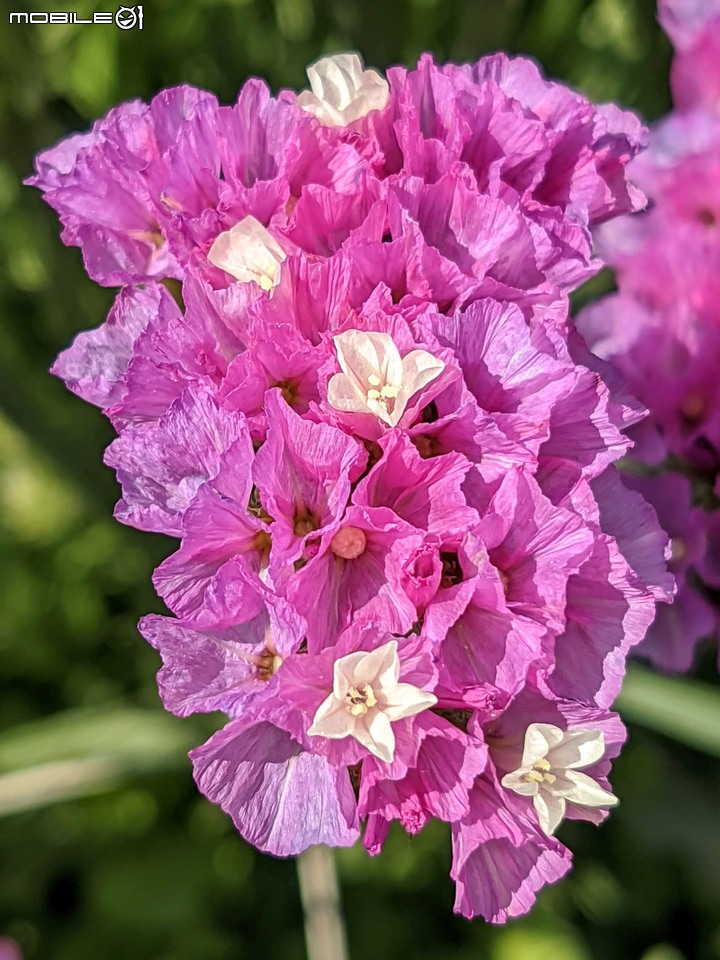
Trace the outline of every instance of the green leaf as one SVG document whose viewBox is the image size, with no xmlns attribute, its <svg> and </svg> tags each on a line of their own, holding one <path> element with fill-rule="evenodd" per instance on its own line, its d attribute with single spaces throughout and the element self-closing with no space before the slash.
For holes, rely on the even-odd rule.
<svg viewBox="0 0 720 960">
<path fill-rule="evenodd" d="M 624 717 L 645 727 L 715 757 L 720 757 L 720 690 L 697 681 L 682 678 L 661 676 L 634 664 L 628 671 L 622 692 L 615 705 Z"/>
<path fill-rule="evenodd" d="M 194 725 L 179 722 L 168 715 L 139 709 L 73 710 L 16 728 L 0 738 L 0 815 L 20 812 L 113 789 L 132 776 L 187 764 L 185 753 L 198 738 Z"/>
</svg>

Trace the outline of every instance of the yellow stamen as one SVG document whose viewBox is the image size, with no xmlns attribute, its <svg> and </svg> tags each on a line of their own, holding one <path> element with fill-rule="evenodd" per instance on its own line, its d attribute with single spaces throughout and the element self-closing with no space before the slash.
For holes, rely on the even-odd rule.
<svg viewBox="0 0 720 960">
<path fill-rule="evenodd" d="M 353 686 L 349 688 L 345 696 L 347 703 L 347 707 L 352 716 L 358 717 L 364 715 L 369 709 L 377 704 L 377 700 L 371 687 L 368 683 L 359 687 Z"/>
<path fill-rule="evenodd" d="M 538 783 L 542 783 L 544 778 L 543 774 L 534 769 L 529 771 L 523 775 L 523 781 L 530 783 L 534 782 Z"/>
</svg>

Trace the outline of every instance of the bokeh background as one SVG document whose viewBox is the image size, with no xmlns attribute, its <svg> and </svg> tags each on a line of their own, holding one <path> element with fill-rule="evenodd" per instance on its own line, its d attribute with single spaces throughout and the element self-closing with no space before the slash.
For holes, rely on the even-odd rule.
<svg viewBox="0 0 720 960">
<path fill-rule="evenodd" d="M 111 519 L 116 482 L 100 460 L 112 433 L 98 412 L 72 397 L 46 371 L 55 353 L 79 330 L 101 322 L 114 294 L 86 280 L 78 251 L 61 246 L 55 217 L 34 191 L 21 186 L 35 152 L 86 126 L 116 103 L 185 81 L 213 90 L 227 103 L 248 75 L 263 75 L 273 87 L 304 85 L 304 66 L 322 53 L 354 48 L 380 69 L 430 50 L 440 59 L 473 59 L 497 48 L 534 56 L 554 75 L 599 100 L 614 99 L 653 120 L 667 110 L 670 49 L 655 20 L 654 0 L 146 0 L 143 32 L 104 26 L 9 26 L 5 0 L 0 30 L 0 678 L 0 935 L 18 940 L 26 960 L 293 960 L 305 955 L 295 865 L 259 855 L 236 835 L 225 816 L 196 794 L 185 753 L 222 722 L 179 720 L 163 713 L 155 691 L 156 656 L 137 635 L 134 624 L 143 613 L 162 610 L 149 585 L 152 569 L 175 545 L 122 527 Z M 559 834 L 576 852 L 576 869 L 568 881 L 543 893 L 532 915 L 499 929 L 453 917 L 448 830 L 435 823 L 414 839 L 394 834 L 382 856 L 372 861 L 358 848 L 338 853 L 351 957 L 480 960 L 709 960 L 720 958 L 720 694 L 712 650 L 705 651 L 692 678 L 667 680 L 637 666 L 620 703 L 632 736 L 613 779 L 623 803 L 603 830 L 568 823 Z M 16 10 L 75 10 L 82 16 L 114 5 L 82 0 L 30 4 L 17 0 Z M 586 299 L 613 284 L 606 272 L 579 296 Z"/>
</svg>

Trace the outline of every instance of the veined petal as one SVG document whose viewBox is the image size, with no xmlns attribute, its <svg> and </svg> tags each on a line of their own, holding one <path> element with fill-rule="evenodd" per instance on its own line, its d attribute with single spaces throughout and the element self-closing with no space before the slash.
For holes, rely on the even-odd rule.
<svg viewBox="0 0 720 960">
<path fill-rule="evenodd" d="M 285 252 L 270 232 L 253 216 L 247 216 L 215 239 L 208 253 L 209 262 L 244 283 L 257 282 L 265 291 L 270 289 L 279 281 L 279 266 L 286 258 Z"/>
<path fill-rule="evenodd" d="M 308 68 L 307 72 L 313 92 L 318 98 L 326 100 L 332 104 L 334 108 L 341 111 L 349 105 L 355 92 L 362 81 L 362 63 L 359 56 L 355 54 L 342 54 L 334 57 L 324 58 Z"/>
<path fill-rule="evenodd" d="M 335 409 L 348 412 L 361 413 L 367 413 L 367 397 L 362 392 L 354 378 L 344 373 L 335 373 L 328 382 L 328 402 Z"/>
<path fill-rule="evenodd" d="M 331 693 L 317 710 L 312 724 L 308 730 L 308 736 L 321 736 L 333 739 L 342 739 L 352 734 L 354 726 L 354 719 L 345 708 L 344 703 L 339 700 Z"/>
<path fill-rule="evenodd" d="M 373 110 L 380 110 L 385 107 L 389 98 L 389 86 L 384 77 L 374 70 L 364 70 L 361 58 L 356 53 L 346 53 L 320 59 L 306 69 L 312 91 L 303 91 L 297 98 L 298 106 L 314 114 L 321 124 L 332 126 L 346 126 Z"/>
<path fill-rule="evenodd" d="M 384 693 L 386 689 L 392 689 L 397 685 L 399 677 L 400 666 L 400 662 L 397 651 L 398 645 L 396 640 L 392 640 L 379 649 L 386 650 L 385 658 L 380 667 L 376 676 L 375 680 L 371 681 L 375 687 L 377 684 L 377 689 L 376 693 Z"/>
<path fill-rule="evenodd" d="M 390 721 L 386 714 L 380 710 L 376 710 L 369 721 L 365 720 L 357 726 L 354 736 L 376 756 L 387 763 L 391 763 L 394 759 L 395 745 L 395 738 Z"/>
<path fill-rule="evenodd" d="M 603 732 L 599 730 L 573 730 L 566 732 L 564 739 L 559 745 L 551 748 L 547 756 L 553 767 L 560 767 L 566 769 L 582 768 L 596 762 L 602 758 L 605 752 L 605 741 Z"/>
<path fill-rule="evenodd" d="M 545 758 L 550 750 L 562 742 L 564 735 L 562 730 L 555 725 L 543 723 L 533 723 L 528 726 L 525 736 L 524 749 L 521 763 L 522 767 L 531 767 L 536 760 Z"/>
<path fill-rule="evenodd" d="M 566 779 L 574 785 L 573 793 L 567 795 L 567 801 L 583 806 L 594 807 L 608 807 L 617 805 L 619 801 L 615 795 L 601 787 L 598 783 L 586 774 L 573 770 L 568 770 L 565 775 Z"/>
<path fill-rule="evenodd" d="M 333 693 L 336 698 L 343 700 L 349 688 L 359 682 L 367 682 L 360 679 L 356 672 L 358 668 L 363 662 L 367 655 L 366 651 L 359 651 L 340 658 L 335 661 L 333 671 L 334 680 L 333 687 Z"/>
<path fill-rule="evenodd" d="M 349 330 L 333 337 L 341 369 L 356 382 L 359 390 L 366 396 L 368 385 L 372 386 L 371 376 L 377 377 L 383 382 L 400 383 L 403 371 L 402 360 L 395 344 L 389 334 L 379 333 L 368 333 L 358 330 Z"/>
<path fill-rule="evenodd" d="M 379 685 L 380 676 L 393 668 L 393 664 L 397 663 L 399 672 L 399 663 L 397 653 L 397 641 L 392 640 L 370 652 L 364 653 L 361 658 L 354 662 L 352 672 L 353 684 L 362 683 L 374 686 Z"/>
<path fill-rule="evenodd" d="M 552 836 L 564 817 L 566 810 L 566 802 L 564 798 L 544 791 L 540 791 L 533 797 L 533 804 L 537 813 L 541 829 L 549 836 Z"/>
<path fill-rule="evenodd" d="M 406 683 L 398 683 L 392 691 L 383 708 L 384 712 L 388 719 L 394 721 L 411 716 L 431 707 L 437 703 L 437 698 L 433 694 Z"/>
<path fill-rule="evenodd" d="M 410 397 L 440 375 L 445 366 L 444 362 L 426 351 L 418 349 L 410 352 L 402 359 L 402 382 Z"/>
</svg>

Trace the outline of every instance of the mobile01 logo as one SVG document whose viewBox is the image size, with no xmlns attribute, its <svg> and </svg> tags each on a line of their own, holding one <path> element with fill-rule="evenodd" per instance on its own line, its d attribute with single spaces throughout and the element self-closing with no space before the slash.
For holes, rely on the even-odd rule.
<svg viewBox="0 0 720 960">
<path fill-rule="evenodd" d="M 138 5 L 130 7 L 121 6 L 114 12 L 95 12 L 89 17 L 79 16 L 75 11 L 53 12 L 9 12 L 9 19 L 10 24 L 42 25 L 47 24 L 73 24 L 82 25 L 113 24 L 121 30 L 130 30 L 136 28 L 142 31 L 143 25 L 143 5 Z"/>
</svg>

